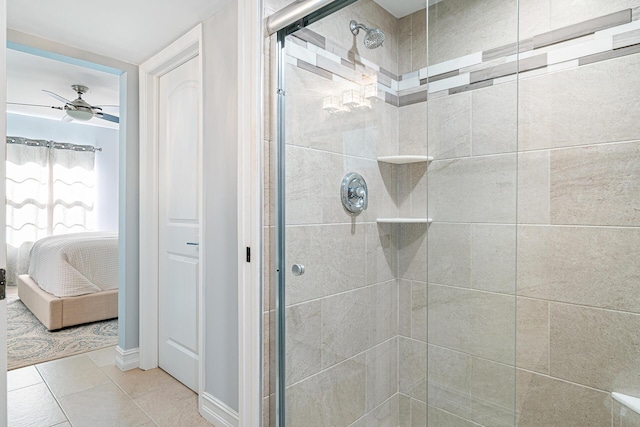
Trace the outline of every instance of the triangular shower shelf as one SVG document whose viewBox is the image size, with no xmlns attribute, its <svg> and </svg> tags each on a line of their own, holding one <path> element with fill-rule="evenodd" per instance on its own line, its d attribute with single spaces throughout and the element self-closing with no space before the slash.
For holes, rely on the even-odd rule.
<svg viewBox="0 0 640 427">
<path fill-rule="evenodd" d="M 377 218 L 376 221 L 377 223 L 390 224 L 429 224 L 433 222 L 432 218 Z"/>
<path fill-rule="evenodd" d="M 386 163 L 399 164 L 407 164 L 414 163 L 429 162 L 433 160 L 433 156 L 409 155 L 400 155 L 396 156 L 388 156 L 378 157 L 377 161 Z"/>
</svg>

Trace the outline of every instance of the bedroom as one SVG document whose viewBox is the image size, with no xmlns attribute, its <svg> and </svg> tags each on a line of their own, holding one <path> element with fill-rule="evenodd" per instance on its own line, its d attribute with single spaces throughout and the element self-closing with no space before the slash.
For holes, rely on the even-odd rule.
<svg viewBox="0 0 640 427">
<path fill-rule="evenodd" d="M 118 177 L 118 108 L 119 78 L 115 75 L 14 49 L 7 49 L 7 279 L 9 299 L 8 368 L 13 369 L 117 343 L 117 285 Z M 64 102 L 83 96 L 93 105 L 98 104 L 106 118 L 92 117 L 88 120 L 75 120 L 63 110 Z M 87 93 L 74 94 L 73 84 L 84 85 Z M 39 253 L 44 253 L 49 259 L 30 260 Z M 70 284 L 70 277 L 75 287 L 69 288 L 64 283 Z M 107 287 L 109 292 L 95 293 Z M 84 297 L 61 299 L 80 295 Z"/>
</svg>

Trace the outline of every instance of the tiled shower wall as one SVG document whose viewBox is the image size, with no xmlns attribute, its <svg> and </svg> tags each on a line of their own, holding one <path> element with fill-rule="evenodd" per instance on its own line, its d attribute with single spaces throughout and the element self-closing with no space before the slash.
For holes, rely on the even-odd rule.
<svg viewBox="0 0 640 427">
<path fill-rule="evenodd" d="M 382 394 L 354 403 L 350 415 L 377 408 L 386 418 L 396 416 L 400 425 L 426 425 L 427 405 L 430 425 L 513 425 L 515 406 L 518 425 L 596 426 L 629 423 L 631 415 L 610 400 L 611 390 L 640 396 L 639 280 L 640 230 L 640 95 L 637 5 L 630 1 L 520 1 L 520 42 L 523 60 L 546 55 L 532 67 L 521 69 L 519 92 L 508 63 L 515 37 L 516 1 L 444 1 L 429 10 L 429 66 L 480 53 L 481 63 L 446 71 L 430 89 L 429 102 L 408 103 L 397 108 L 397 151 L 415 155 L 426 147 L 436 159 L 429 167 L 429 213 L 434 219 L 427 236 L 422 226 L 376 226 L 371 217 L 363 218 L 351 243 L 340 241 L 346 231 L 330 213 L 340 211 L 329 203 L 333 195 L 329 184 L 326 203 L 300 199 L 301 205 L 311 204 L 300 222 L 301 245 L 322 246 L 350 245 L 353 256 L 378 267 L 364 284 L 337 297 L 326 295 L 296 296 L 287 316 L 308 328 L 297 335 L 320 342 L 297 342 L 308 351 L 288 357 L 301 362 L 291 374 L 318 379 L 298 385 L 321 387 L 336 376 L 354 375 L 353 388 L 347 394 L 367 393 L 367 376 L 387 371 Z M 427 173 L 418 166 L 376 172 L 374 158 L 351 158 L 387 188 L 387 200 L 377 206 L 379 216 L 394 214 L 383 210 L 393 205 L 402 216 L 422 216 Z M 401 77 L 427 67 L 424 11 L 400 19 L 397 34 L 397 59 L 380 57 L 375 62 Z M 323 182 L 335 182 L 350 157 L 325 139 L 321 150 L 301 143 L 288 152 L 303 167 L 314 162 L 330 165 L 312 173 Z M 370 319 L 366 306 L 397 285 L 397 338 L 393 334 L 393 324 L 384 324 L 390 336 L 360 339 L 352 334 L 368 327 L 357 319 Z M 366 121 L 393 120 L 393 110 L 375 110 L 352 122 L 322 124 L 337 131 L 367 127 Z M 318 90 L 318 96 L 331 90 L 321 76 L 301 72 L 298 90 Z M 315 329 L 329 326 L 335 350 L 323 355 L 318 349 L 330 343 Z M 271 235 L 272 189 L 268 185 L 265 235 Z M 325 253 L 312 253 L 316 260 L 345 268 Z M 379 23 L 374 11 L 366 9 L 357 20 Z M 322 224 L 313 235 L 305 222 L 313 214 L 321 215 L 310 223 Z M 317 180 L 301 183 L 300 194 L 317 188 Z M 399 346 L 397 366 L 386 347 Z M 484 76 L 464 85 L 464 73 Z M 272 152 L 273 135 L 267 131 L 266 153 Z M 392 391 L 395 377 L 399 394 L 385 401 Z M 324 325 L 327 316 L 337 316 L 334 325 Z M 627 9 L 630 23 L 617 22 Z M 296 122 L 308 126 L 310 118 L 296 117 Z M 265 324 L 274 318 L 265 305 Z M 421 90 L 405 86 L 405 95 Z M 265 397 L 265 421 L 271 402 Z M 333 416 L 318 409 L 315 417 Z M 327 28 L 325 34 L 337 34 L 338 28 Z M 389 254 L 398 251 L 397 265 Z M 355 141 L 372 135 L 353 135 Z M 393 305 L 381 308 L 393 314 Z M 306 291 L 315 289 L 312 278 Z M 379 143 L 394 139 L 387 134 Z"/>
</svg>

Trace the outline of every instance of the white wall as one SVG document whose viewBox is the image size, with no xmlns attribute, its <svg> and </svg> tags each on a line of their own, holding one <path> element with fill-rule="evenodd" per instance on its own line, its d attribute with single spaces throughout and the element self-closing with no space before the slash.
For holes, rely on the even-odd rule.
<svg viewBox="0 0 640 427">
<path fill-rule="evenodd" d="M 8 113 L 7 118 L 7 136 L 21 136 L 29 138 L 50 140 L 85 145 L 91 145 L 102 148 L 102 152 L 96 152 L 95 163 L 96 180 L 95 185 L 95 230 L 118 232 L 118 226 L 118 130 L 74 123 L 65 123 L 55 120 Z"/>
<path fill-rule="evenodd" d="M 238 138 L 238 45 L 237 38 L 238 6 L 236 1 L 232 1 L 219 12 L 205 22 L 203 27 L 204 91 L 204 136 L 203 153 L 205 162 L 203 195 L 205 210 L 205 217 L 203 223 L 206 248 L 204 256 L 205 272 L 205 344 L 204 348 L 205 366 L 205 380 L 204 391 L 234 410 L 239 411 L 238 310 L 238 264 L 240 257 L 238 242 L 237 188 Z"/>
</svg>

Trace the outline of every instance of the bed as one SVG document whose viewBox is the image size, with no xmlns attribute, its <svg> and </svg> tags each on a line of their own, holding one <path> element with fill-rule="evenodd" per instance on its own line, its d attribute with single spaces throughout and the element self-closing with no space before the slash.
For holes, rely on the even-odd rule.
<svg viewBox="0 0 640 427">
<path fill-rule="evenodd" d="M 34 243 L 30 253 L 28 274 L 21 274 L 18 278 L 18 295 L 22 301 L 47 329 L 54 330 L 70 326 L 114 318 L 118 316 L 117 308 L 118 292 L 118 243 L 117 234 L 111 233 L 89 232 L 46 237 Z"/>
</svg>

